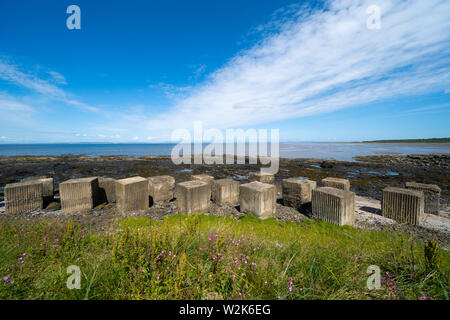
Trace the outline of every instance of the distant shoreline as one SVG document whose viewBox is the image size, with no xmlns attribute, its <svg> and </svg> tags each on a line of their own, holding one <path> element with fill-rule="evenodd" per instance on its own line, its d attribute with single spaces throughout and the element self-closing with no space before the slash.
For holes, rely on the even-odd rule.
<svg viewBox="0 0 450 320">
<path fill-rule="evenodd" d="M 355 142 L 339 143 L 335 142 L 331 143 L 279 143 L 279 158 L 309 158 L 314 159 L 352 161 L 355 156 L 363 156 L 387 154 L 405 155 L 410 154 L 424 154 L 439 153 L 450 154 L 450 138 L 448 143 L 432 143 L 432 141 L 425 143 L 361 143 Z M 46 144 L 16 145 L 0 144 L 0 156 L 18 156 L 22 155 L 35 156 L 46 156 L 71 155 L 99 156 L 118 155 L 140 157 L 149 155 L 154 156 L 168 156 L 172 154 L 175 144 Z M 184 149 L 182 153 L 197 152 L 192 149 L 192 145 L 188 145 L 186 151 Z M 221 150 L 216 151 L 220 153 L 224 152 L 229 153 L 225 147 Z M 234 147 L 234 154 L 237 154 L 236 145 Z M 245 154 L 249 152 L 247 145 Z"/>
<path fill-rule="evenodd" d="M 362 143 L 450 143 L 450 138 L 430 138 L 428 139 L 403 139 L 383 140 L 362 141 L 359 142 Z"/>
</svg>

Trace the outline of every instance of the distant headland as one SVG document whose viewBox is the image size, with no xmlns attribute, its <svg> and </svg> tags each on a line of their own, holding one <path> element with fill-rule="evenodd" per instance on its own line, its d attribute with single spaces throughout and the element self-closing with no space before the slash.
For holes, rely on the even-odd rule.
<svg viewBox="0 0 450 320">
<path fill-rule="evenodd" d="M 361 141 L 361 143 L 450 143 L 450 138 L 430 138 L 428 139 L 403 139 L 383 140 Z"/>
</svg>

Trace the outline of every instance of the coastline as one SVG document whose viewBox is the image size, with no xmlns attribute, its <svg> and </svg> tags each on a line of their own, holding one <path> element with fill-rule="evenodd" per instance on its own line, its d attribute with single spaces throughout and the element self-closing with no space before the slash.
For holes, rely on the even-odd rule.
<svg viewBox="0 0 450 320">
<path fill-rule="evenodd" d="M 450 250 L 450 155 L 446 154 L 401 156 L 397 155 L 359 156 L 352 162 L 346 161 L 303 158 L 280 158 L 279 170 L 275 177 L 275 185 L 279 191 L 276 217 L 279 222 L 288 221 L 298 223 L 308 218 L 309 211 L 299 212 L 294 209 L 283 206 L 280 200 L 282 179 L 294 177 L 303 177 L 319 182 L 326 177 L 334 177 L 350 179 L 351 191 L 355 192 L 357 199 L 356 212 L 357 221 L 356 228 L 399 234 L 406 234 L 423 241 L 435 238 L 445 249 Z M 169 156 L 145 156 L 141 157 L 121 156 L 100 156 L 96 157 L 68 155 L 62 156 L 22 156 L 0 157 L 0 204 L 4 200 L 3 190 L 5 185 L 32 176 L 46 176 L 54 178 L 57 195 L 59 183 L 74 178 L 95 176 L 119 179 L 138 175 L 144 177 L 160 175 L 172 175 L 177 182 L 188 181 L 192 174 L 208 174 L 217 179 L 229 177 L 246 184 L 249 172 L 259 170 L 260 165 L 250 165 L 247 158 L 246 164 L 219 165 L 195 164 L 174 165 Z M 436 184 L 441 188 L 441 209 L 440 216 L 429 215 L 424 225 L 417 226 L 398 224 L 381 216 L 380 204 L 382 189 L 389 186 L 402 187 L 408 181 Z M 63 215 L 57 207 L 46 209 L 40 212 L 29 214 L 25 218 L 75 219 L 101 229 L 105 228 L 109 221 L 120 218 L 114 214 L 114 205 L 107 204 L 95 208 L 90 215 Z M 150 219 L 159 220 L 169 215 L 177 214 L 177 210 L 173 202 L 153 205 L 146 214 Z M 235 207 L 213 205 L 209 214 L 239 219 L 242 215 Z M 0 213 L 2 219 L 9 218 Z"/>
</svg>

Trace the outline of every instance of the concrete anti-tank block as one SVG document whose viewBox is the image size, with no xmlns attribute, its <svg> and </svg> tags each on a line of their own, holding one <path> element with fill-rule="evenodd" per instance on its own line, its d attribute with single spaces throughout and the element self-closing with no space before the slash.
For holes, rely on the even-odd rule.
<svg viewBox="0 0 450 320">
<path fill-rule="evenodd" d="M 424 193 L 424 212 L 431 214 L 439 215 L 440 205 L 440 199 L 441 191 L 440 187 L 434 184 L 427 184 L 411 182 L 406 182 L 406 188 L 409 189 L 421 191 Z"/>
<path fill-rule="evenodd" d="M 269 173 L 253 172 L 251 172 L 250 171 L 248 180 L 251 182 L 256 181 L 263 183 L 272 184 L 274 183 L 275 179 L 274 175 Z"/>
<path fill-rule="evenodd" d="M 187 214 L 204 213 L 209 210 L 210 206 L 211 192 L 211 184 L 203 181 L 197 180 L 191 180 L 193 181 L 182 182 L 177 184 L 175 194 L 176 192 L 176 205 L 178 209 L 181 214 Z"/>
<path fill-rule="evenodd" d="M 43 196 L 44 206 L 49 203 L 53 201 L 54 197 L 54 179 L 43 176 L 39 177 L 31 177 L 20 180 L 23 182 L 37 181 L 43 184 Z"/>
<path fill-rule="evenodd" d="M 115 187 L 116 179 L 110 178 L 106 178 L 100 177 L 99 180 L 99 202 L 102 203 L 106 202 L 111 203 L 117 202 L 116 201 L 116 196 Z"/>
<path fill-rule="evenodd" d="M 312 214 L 314 218 L 338 225 L 353 225 L 355 218 L 354 214 L 355 208 L 355 193 L 346 190 L 338 189 L 331 187 L 320 187 L 312 191 Z"/>
<path fill-rule="evenodd" d="M 148 177 L 149 185 L 149 196 L 152 198 L 153 202 L 169 201 L 169 200 L 173 199 L 174 195 L 175 180 L 173 177 L 167 175 Z"/>
<path fill-rule="evenodd" d="M 212 183 L 212 198 L 215 203 L 220 204 L 224 204 L 226 203 L 231 204 L 235 204 L 239 202 L 239 191 L 240 183 L 230 178 L 215 180 Z"/>
<path fill-rule="evenodd" d="M 191 178 L 193 180 L 204 181 L 202 182 L 211 183 L 214 179 L 214 177 L 209 175 L 203 174 L 199 174 L 197 175 L 192 175 Z"/>
<path fill-rule="evenodd" d="M 406 223 L 414 225 L 417 225 L 421 223 L 425 217 L 424 208 L 424 195 L 422 191 L 416 190 L 393 187 L 388 187 L 383 189 L 382 198 L 382 214 L 383 216 L 394 220 L 400 223 Z"/>
<path fill-rule="evenodd" d="M 322 179 L 322 182 L 325 187 L 331 187 L 348 191 L 350 190 L 350 181 L 346 179 L 336 178 L 330 177 L 326 177 L 328 178 Z"/>
<path fill-rule="evenodd" d="M 257 181 L 254 181 L 249 183 L 240 185 L 240 193 L 239 198 L 240 208 L 240 212 L 252 214 L 259 218 L 264 219 L 272 217 L 275 213 L 276 209 L 276 204 L 277 194 L 275 186 L 271 184 L 268 184 Z"/>
<path fill-rule="evenodd" d="M 116 204 L 118 212 L 122 214 L 125 214 L 141 210 L 145 210 L 149 208 L 149 202 L 148 179 L 138 176 L 134 177 L 116 180 Z"/>
<path fill-rule="evenodd" d="M 299 209 L 305 204 L 310 203 L 312 198 L 312 190 L 317 187 L 317 182 L 305 179 L 295 178 L 289 178 L 287 179 L 283 179 L 282 184 L 282 190 L 283 204 L 294 208 Z"/>
<path fill-rule="evenodd" d="M 6 185 L 4 190 L 5 200 L 5 212 L 8 214 L 17 214 L 28 213 L 33 211 L 43 209 L 43 186 L 41 182 L 37 181 L 26 181 L 28 182 L 23 182 L 8 184 Z"/>
<path fill-rule="evenodd" d="M 61 201 L 61 207 L 63 212 L 68 213 L 83 211 L 89 210 L 96 206 L 98 201 L 99 188 L 98 177 L 89 177 L 87 178 L 71 179 L 64 182 L 60 183 L 59 188 L 60 197 Z"/>
</svg>

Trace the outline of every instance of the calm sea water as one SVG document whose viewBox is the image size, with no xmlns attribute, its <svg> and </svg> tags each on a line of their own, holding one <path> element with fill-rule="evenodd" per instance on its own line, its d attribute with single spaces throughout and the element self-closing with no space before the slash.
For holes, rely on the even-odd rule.
<svg viewBox="0 0 450 320">
<path fill-rule="evenodd" d="M 365 155 L 398 154 L 417 154 L 446 153 L 450 154 L 450 143 L 433 144 L 423 143 L 339 143 L 317 142 L 300 142 L 296 143 L 280 143 L 280 157 L 287 158 L 306 158 L 329 159 L 352 161 L 354 156 Z M 148 155 L 170 155 L 175 144 L 0 144 L 0 155 L 5 156 L 30 155 L 56 155 L 69 154 L 78 155 L 82 154 L 90 156 L 109 155 L 125 155 L 137 157 Z"/>
</svg>

